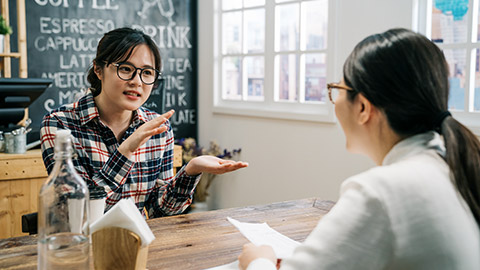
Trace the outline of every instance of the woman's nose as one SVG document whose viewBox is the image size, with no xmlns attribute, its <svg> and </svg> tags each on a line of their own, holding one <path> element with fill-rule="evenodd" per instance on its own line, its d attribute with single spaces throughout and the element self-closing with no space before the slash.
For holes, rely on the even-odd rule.
<svg viewBox="0 0 480 270">
<path fill-rule="evenodd" d="M 138 85 L 142 85 L 143 83 L 141 79 L 139 70 L 136 70 L 133 77 L 130 81 L 133 83 L 137 84 Z"/>
</svg>

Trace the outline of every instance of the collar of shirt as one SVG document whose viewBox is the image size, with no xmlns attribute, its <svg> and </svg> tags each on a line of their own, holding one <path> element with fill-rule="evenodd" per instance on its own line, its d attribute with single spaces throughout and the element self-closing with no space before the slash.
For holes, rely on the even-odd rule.
<svg viewBox="0 0 480 270">
<path fill-rule="evenodd" d="M 415 135 L 401 141 L 394 146 L 385 157 L 383 161 L 382 165 L 388 165 L 393 163 L 397 161 L 417 154 L 423 151 L 431 149 L 436 151 L 441 157 L 445 156 L 445 146 L 443 138 L 438 133 L 433 131 L 429 131 L 424 133 Z"/>
<path fill-rule="evenodd" d="M 99 116 L 98 108 L 96 106 L 94 98 L 92 92 L 88 91 L 85 96 L 84 96 L 77 102 L 77 106 L 79 110 L 80 120 L 82 125 L 86 124 Z M 148 118 L 145 111 L 141 107 L 133 112 L 133 118 L 131 126 L 137 126 L 142 124 L 148 121 Z"/>
</svg>

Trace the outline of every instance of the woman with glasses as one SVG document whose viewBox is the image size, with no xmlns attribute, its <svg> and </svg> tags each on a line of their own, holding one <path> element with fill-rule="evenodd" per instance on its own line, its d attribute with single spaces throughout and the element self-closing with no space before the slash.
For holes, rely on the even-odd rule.
<svg viewBox="0 0 480 270">
<path fill-rule="evenodd" d="M 96 56 L 86 78 L 91 85 L 89 91 L 78 102 L 60 107 L 44 117 L 41 130 L 42 154 L 48 173 L 54 166 L 54 137 L 58 129 L 71 129 L 75 151 L 74 166 L 89 186 L 102 186 L 107 191 L 106 212 L 121 199 L 132 198 L 141 212 L 151 218 L 180 213 L 191 203 L 193 193 L 202 172 L 220 174 L 246 167 L 246 163 L 220 159 L 212 156 L 201 156 L 193 159 L 173 176 L 173 156 L 174 140 L 172 128 L 168 119 L 174 114 L 173 110 L 160 115 L 143 107 L 160 75 L 161 60 L 158 48 L 149 36 L 140 31 L 127 28 L 119 28 L 106 33 L 98 44 Z"/>
<path fill-rule="evenodd" d="M 342 82 L 327 85 L 331 100 L 335 105 L 335 113 L 346 137 L 346 147 L 350 152 L 364 154 L 374 161 L 378 166 L 348 179 L 341 185 L 341 197 L 331 211 L 320 220 L 317 226 L 301 246 L 296 249 L 292 256 L 281 261 L 280 269 L 480 269 L 480 143 L 475 135 L 451 116 L 448 110 L 449 83 L 448 78 L 448 67 L 443 54 L 436 45 L 423 36 L 406 29 L 394 29 L 370 36 L 357 45 L 344 64 Z M 241 269 L 275 269 L 276 257 L 271 248 L 267 246 L 256 247 L 250 244 L 245 246 L 239 258 Z"/>
</svg>

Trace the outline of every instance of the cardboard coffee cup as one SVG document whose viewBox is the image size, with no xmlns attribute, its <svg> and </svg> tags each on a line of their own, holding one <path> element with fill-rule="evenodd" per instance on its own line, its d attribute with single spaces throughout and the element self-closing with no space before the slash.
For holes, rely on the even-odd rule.
<svg viewBox="0 0 480 270">
<path fill-rule="evenodd" d="M 89 186 L 90 200 L 89 204 L 90 210 L 90 218 L 89 223 L 92 224 L 97 220 L 103 216 L 105 207 L 105 202 L 107 194 L 103 187 L 99 186 Z"/>
</svg>

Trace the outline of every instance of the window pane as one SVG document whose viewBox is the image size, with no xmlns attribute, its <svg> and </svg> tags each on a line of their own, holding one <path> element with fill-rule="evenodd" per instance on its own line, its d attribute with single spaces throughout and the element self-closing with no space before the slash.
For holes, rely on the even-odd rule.
<svg viewBox="0 0 480 270">
<path fill-rule="evenodd" d="M 245 78 L 247 81 L 246 85 L 247 87 L 247 100 L 255 100 L 264 101 L 264 56 L 256 56 L 254 57 L 244 57 L 245 74 Z"/>
<path fill-rule="evenodd" d="M 289 2 L 293 0 L 276 0 L 276 3 L 280 3 Z"/>
<path fill-rule="evenodd" d="M 477 32 L 477 41 L 480 41 L 480 5 L 477 6 L 479 7 L 478 14 L 478 19 L 477 30 L 476 28 Z M 475 36 L 475 29 L 473 29 L 473 33 Z"/>
<path fill-rule="evenodd" d="M 275 47 L 276 51 L 298 50 L 299 46 L 299 4 L 291 4 L 285 5 L 277 6 L 275 16 L 276 16 L 275 31 Z"/>
<path fill-rule="evenodd" d="M 450 86 L 449 109 L 460 110 L 464 110 L 465 106 L 465 90 L 466 84 L 465 80 L 466 58 L 466 49 L 445 49 L 444 54 L 448 63 L 450 76 L 449 79 Z"/>
<path fill-rule="evenodd" d="M 278 84 L 276 88 L 275 101 L 297 101 L 298 85 L 298 71 L 299 63 L 298 65 L 299 57 L 294 54 L 289 54 L 287 55 L 280 55 L 276 56 L 276 68 L 277 80 Z"/>
<path fill-rule="evenodd" d="M 326 86 L 326 54 L 305 54 L 305 101 L 321 101 L 325 102 Z"/>
<path fill-rule="evenodd" d="M 242 19 L 242 12 L 231 12 L 227 13 L 224 13 L 222 19 L 222 32 L 223 40 L 222 45 L 223 49 L 222 50 L 223 54 L 229 54 L 240 53 L 241 51 L 242 23 L 241 25 Z"/>
<path fill-rule="evenodd" d="M 316 1 L 306 2 L 302 3 L 302 27 L 305 31 L 302 31 L 302 49 L 312 50 L 325 49 L 327 46 L 328 15 L 328 0 L 322 0 L 320 1 Z"/>
<path fill-rule="evenodd" d="M 245 27 L 244 25 L 245 33 L 244 37 L 245 41 L 245 53 L 258 53 L 264 51 L 265 27 L 265 9 L 256 9 L 254 10 L 249 10 L 244 12 Z"/>
<path fill-rule="evenodd" d="M 474 102 L 474 111 L 479 112 L 480 110 L 480 49 L 476 49 L 476 56 L 475 75 L 475 83 Z"/>
<path fill-rule="evenodd" d="M 241 78 L 240 57 L 226 57 L 223 59 L 222 68 L 223 73 L 222 80 L 223 84 L 222 91 L 222 99 L 229 99 L 240 100 L 242 95 L 241 86 Z"/>
<path fill-rule="evenodd" d="M 265 4 L 265 0 L 244 0 L 244 7 L 248 7 L 261 6 Z"/>
<path fill-rule="evenodd" d="M 242 0 L 222 0 L 222 9 L 224 10 L 228 10 L 242 8 Z"/>
<path fill-rule="evenodd" d="M 460 0 L 456 1 L 444 0 L 433 0 L 432 15 L 432 41 L 440 43 L 458 43 L 467 41 L 467 37 L 468 21 L 467 14 L 469 2 L 468 0 Z"/>
</svg>

